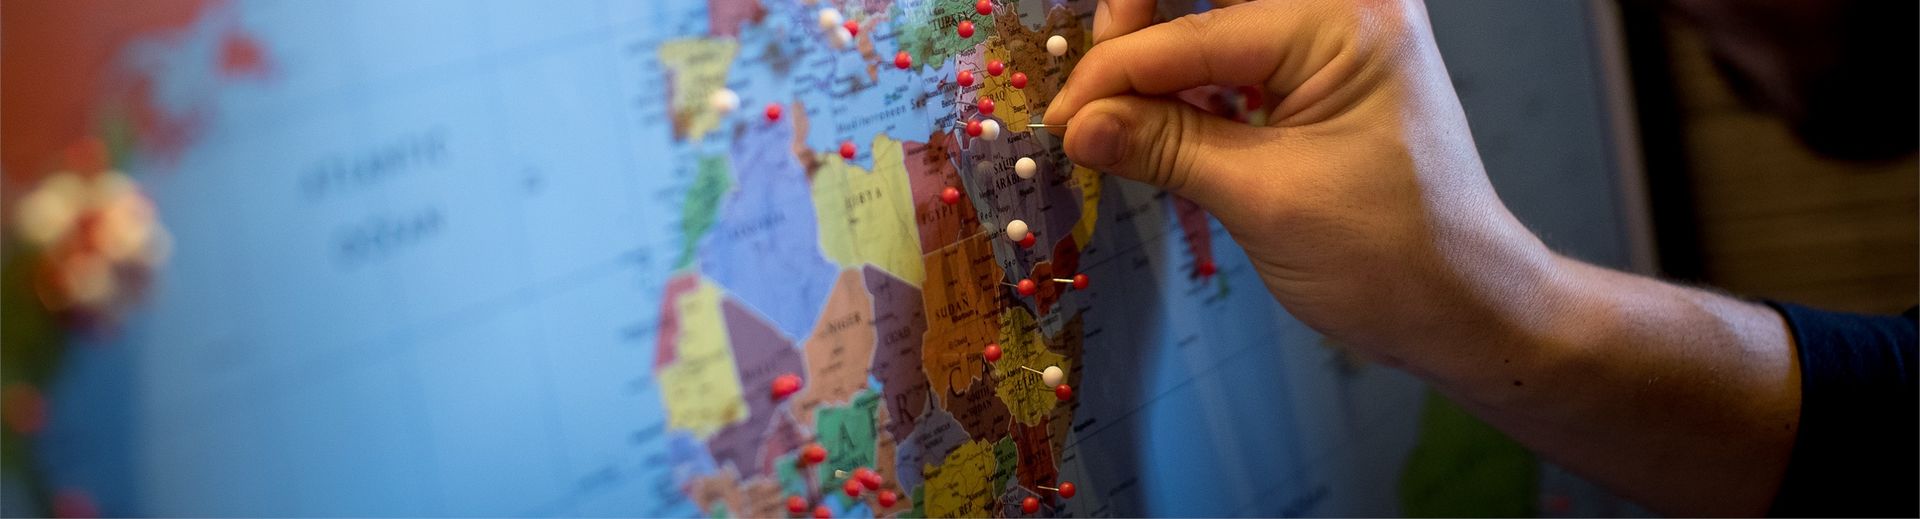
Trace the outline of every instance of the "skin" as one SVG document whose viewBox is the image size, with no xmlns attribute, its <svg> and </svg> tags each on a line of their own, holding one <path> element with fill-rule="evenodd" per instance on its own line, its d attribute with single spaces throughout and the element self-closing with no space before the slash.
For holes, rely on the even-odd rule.
<svg viewBox="0 0 1920 519">
<path fill-rule="evenodd" d="M 1290 313 L 1312 328 L 1380 362 L 1408 370 L 1541 455 L 1658 512 L 1674 515 L 1760 515 L 1766 511 L 1782 479 L 1797 431 L 1800 399 L 1797 358 L 1781 316 L 1761 304 L 1581 263 L 1552 252 L 1506 210 L 1487 179 L 1419 0 L 1298 0 L 1239 3 L 1153 25 L 1152 0 L 1103 0 L 1095 17 L 1095 44 L 1049 107 L 1044 122 L 1066 125 L 1064 148 L 1074 162 L 1168 189 L 1209 209 L 1247 252 L 1267 288 Z M 1182 91 L 1210 85 L 1256 85 L 1272 100 L 1268 126 L 1254 127 L 1212 115 L 1174 98 Z"/>
</svg>

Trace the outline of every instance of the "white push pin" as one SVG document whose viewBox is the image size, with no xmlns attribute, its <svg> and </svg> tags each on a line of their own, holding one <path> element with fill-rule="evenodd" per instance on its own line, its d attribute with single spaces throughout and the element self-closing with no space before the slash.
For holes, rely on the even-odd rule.
<svg viewBox="0 0 1920 519">
<path fill-rule="evenodd" d="M 818 13 L 818 22 L 821 29 L 830 31 L 836 28 L 842 28 L 844 20 L 843 15 L 836 9 L 831 7 L 827 7 L 821 9 Z"/>
<path fill-rule="evenodd" d="M 981 122 L 981 133 L 978 137 L 989 140 L 995 140 L 999 136 L 1001 129 L 1000 125 L 996 120 L 989 119 Z"/>
<path fill-rule="evenodd" d="M 1022 179 L 1032 179 L 1037 172 L 1037 164 L 1031 157 L 1022 157 L 1016 161 L 1014 168 L 1016 175 Z"/>
<path fill-rule="evenodd" d="M 1063 36 L 1057 35 L 1052 35 L 1046 42 L 1046 49 L 1048 53 L 1055 57 L 1062 57 L 1067 53 L 1069 48 L 1067 40 Z"/>
<path fill-rule="evenodd" d="M 729 89 L 724 88 L 720 88 L 711 93 L 709 97 L 709 102 L 712 109 L 724 115 L 732 112 L 738 108 L 740 104 L 740 99 L 738 95 Z"/>
<path fill-rule="evenodd" d="M 853 39 L 853 34 L 844 27 L 836 27 L 831 30 L 830 42 L 835 49 L 843 48 L 850 44 Z"/>
<path fill-rule="evenodd" d="M 1036 370 L 1030 367 L 1025 366 L 1021 366 L 1021 369 L 1040 375 L 1044 383 L 1049 386 L 1058 386 L 1064 381 L 1064 371 L 1056 366 L 1049 366 L 1042 370 Z"/>
<path fill-rule="evenodd" d="M 1016 242 L 1025 239 L 1029 232 L 1029 227 L 1027 223 L 1022 220 L 1016 219 L 1009 222 L 1006 226 L 1006 234 L 1008 238 Z"/>
</svg>

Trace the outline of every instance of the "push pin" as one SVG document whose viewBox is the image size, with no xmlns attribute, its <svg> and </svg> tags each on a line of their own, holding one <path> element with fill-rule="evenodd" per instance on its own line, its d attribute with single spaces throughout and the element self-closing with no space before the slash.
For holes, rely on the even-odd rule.
<svg viewBox="0 0 1920 519">
<path fill-rule="evenodd" d="M 860 482 L 854 479 L 848 479 L 843 486 L 843 490 L 848 497 L 857 498 L 861 495 L 863 488 Z"/>
<path fill-rule="evenodd" d="M 879 505 L 883 508 L 892 508 L 898 501 L 898 496 L 895 492 L 883 490 L 876 494 L 876 499 Z"/>
<path fill-rule="evenodd" d="M 975 136 L 988 140 L 996 140 L 1000 134 L 1001 128 L 1000 124 L 996 120 L 988 119 L 980 122 L 981 129 L 980 133 Z"/>
<path fill-rule="evenodd" d="M 1024 73 L 1018 72 L 1014 72 L 1010 78 L 1010 84 L 1017 89 L 1024 89 L 1028 83 L 1028 78 Z"/>
<path fill-rule="evenodd" d="M 777 122 L 780 118 L 782 114 L 782 107 L 777 103 L 769 102 L 764 111 L 766 119 L 770 122 Z"/>
<path fill-rule="evenodd" d="M 800 496 L 796 495 L 790 495 L 787 499 L 786 504 L 787 510 L 794 515 L 798 515 L 806 513 L 808 504 L 806 500 Z"/>
<path fill-rule="evenodd" d="M 986 69 L 989 75 L 997 77 L 1001 75 L 1004 72 L 1005 66 L 1004 62 L 997 60 L 990 60 L 987 65 Z"/>
<path fill-rule="evenodd" d="M 1058 400 L 1063 402 L 1071 399 L 1073 395 L 1073 391 L 1071 387 L 1064 384 L 1055 386 L 1055 394 Z"/>
<path fill-rule="evenodd" d="M 818 505 L 813 510 L 813 517 L 816 519 L 832 519 L 832 511 L 824 505 Z"/>
<path fill-rule="evenodd" d="M 1210 259 L 1202 259 L 1196 267 L 1196 273 L 1201 277 L 1211 277 L 1217 273 L 1217 265 Z"/>
<path fill-rule="evenodd" d="M 826 449 L 816 442 L 803 447 L 799 459 L 802 466 L 808 466 L 820 463 L 826 460 L 828 453 Z"/>
<path fill-rule="evenodd" d="M 1027 514 L 1033 514 L 1038 512 L 1040 504 L 1038 498 L 1030 496 L 1022 500 L 1021 505 L 1021 510 Z"/>
<path fill-rule="evenodd" d="M 1060 482 L 1058 487 L 1038 486 L 1038 488 L 1055 492 L 1064 499 L 1070 499 L 1076 494 L 1076 488 L 1074 484 L 1070 482 Z"/>
<path fill-rule="evenodd" d="M 1047 39 L 1045 46 L 1048 53 L 1055 57 L 1062 57 L 1068 52 L 1069 48 L 1067 40 L 1063 36 L 1057 35 L 1053 35 Z"/>
<path fill-rule="evenodd" d="M 912 67 L 912 57 L 907 51 L 898 51 L 894 59 L 894 65 L 899 69 L 907 69 Z"/>
<path fill-rule="evenodd" d="M 996 363 L 1002 356 L 1002 351 L 1000 346 L 996 343 L 989 343 L 983 350 L 983 357 L 990 363 Z"/>
<path fill-rule="evenodd" d="M 1049 366 L 1043 370 L 1036 370 L 1027 366 L 1020 366 L 1021 369 L 1040 375 L 1045 384 L 1051 386 L 1060 386 L 1064 379 L 1064 372 L 1058 366 Z"/>
<path fill-rule="evenodd" d="M 1037 172 L 1037 164 L 1031 157 L 1022 157 L 1016 161 L 1014 169 L 1017 176 L 1022 179 L 1032 179 Z"/>
<path fill-rule="evenodd" d="M 709 96 L 708 100 L 711 108 L 722 115 L 729 114 L 738 109 L 740 104 L 740 99 L 738 95 L 729 89 L 721 88 L 712 92 Z"/>
<path fill-rule="evenodd" d="M 884 482 L 881 476 L 874 470 L 865 467 L 855 468 L 853 475 L 853 480 L 857 482 L 868 490 L 877 490 Z"/>
<path fill-rule="evenodd" d="M 1087 288 L 1089 284 L 1089 278 L 1084 274 L 1077 274 L 1070 278 L 1054 278 L 1053 280 L 1059 283 L 1066 284 L 1070 284 L 1074 289 L 1079 290 Z"/>
<path fill-rule="evenodd" d="M 983 15 L 991 15 L 993 11 L 993 3 L 989 0 L 978 0 L 975 5 L 978 14 Z"/>
<path fill-rule="evenodd" d="M 976 100 L 975 105 L 977 111 L 984 115 L 992 115 L 997 107 L 991 98 L 981 97 Z"/>
<path fill-rule="evenodd" d="M 943 202 L 949 205 L 955 205 L 961 200 L 961 195 L 958 189 L 954 187 L 946 187 L 941 194 L 941 198 Z"/>
<path fill-rule="evenodd" d="M 830 43 L 836 49 L 843 48 L 849 45 L 853 39 L 853 34 L 844 27 L 837 27 L 831 28 L 830 37 Z"/>
<path fill-rule="evenodd" d="M 842 26 L 848 33 L 850 37 L 859 35 L 860 30 L 860 25 L 858 21 L 848 20 Z"/>
<path fill-rule="evenodd" d="M 844 20 L 841 13 L 836 8 L 828 7 L 818 10 L 818 23 L 822 30 L 831 30 L 841 25 Z"/>
<path fill-rule="evenodd" d="M 970 21 L 963 20 L 959 22 L 956 28 L 956 32 L 959 37 L 963 39 L 970 38 L 974 35 L 974 24 Z"/>
<path fill-rule="evenodd" d="M 1008 283 L 1001 283 L 1004 285 L 1015 287 L 1018 293 L 1022 296 L 1031 296 L 1037 292 L 1037 283 L 1030 279 L 1023 279 L 1018 284 Z"/>
<path fill-rule="evenodd" d="M 965 126 L 965 131 L 969 136 L 976 137 L 980 137 L 984 131 L 984 128 L 981 120 L 977 119 L 972 119 Z"/>
<path fill-rule="evenodd" d="M 961 87 L 970 87 L 974 82 L 973 72 L 970 70 L 959 70 L 956 75 L 956 83 Z"/>
<path fill-rule="evenodd" d="M 1029 232 L 1026 237 L 1018 241 L 1017 244 L 1024 249 L 1033 247 L 1037 242 L 1037 233 Z"/>
<path fill-rule="evenodd" d="M 845 160 L 851 160 L 855 157 L 857 150 L 855 145 L 852 141 L 848 140 L 840 144 L 839 153 Z"/>
<path fill-rule="evenodd" d="M 1029 225 L 1022 220 L 1017 219 L 1009 221 L 1006 225 L 1005 232 L 1008 238 L 1014 241 L 1019 241 L 1025 238 L 1029 233 Z"/>
<path fill-rule="evenodd" d="M 783 400 L 800 390 L 802 383 L 802 379 L 796 374 L 788 373 L 777 376 L 771 383 L 771 394 L 774 400 L 778 401 Z"/>
</svg>

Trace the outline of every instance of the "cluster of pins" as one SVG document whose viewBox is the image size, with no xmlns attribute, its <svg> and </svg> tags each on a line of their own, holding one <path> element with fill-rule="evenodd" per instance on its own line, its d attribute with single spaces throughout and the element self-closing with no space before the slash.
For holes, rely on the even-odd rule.
<svg viewBox="0 0 1920 519">
<path fill-rule="evenodd" d="M 48 310 L 70 319 L 69 324 L 105 324 L 113 321 L 122 311 L 139 299 L 148 278 L 165 262 L 171 250 L 171 239 L 157 217 L 155 206 L 132 177 L 113 167 L 111 151 L 103 140 L 87 136 L 66 147 L 60 170 L 43 177 L 14 202 L 8 223 L 13 235 L 28 249 L 35 264 L 31 281 L 39 303 Z"/>
<path fill-rule="evenodd" d="M 1020 369 L 1040 377 L 1044 385 L 1054 388 L 1056 398 L 1060 401 L 1066 401 L 1071 399 L 1073 395 L 1073 388 L 1065 383 L 1065 372 L 1057 366 L 1047 366 L 1043 369 L 1036 369 L 1030 366 L 1020 365 Z M 983 358 L 990 363 L 997 364 L 1004 355 L 1001 346 L 996 343 L 990 343 L 982 349 Z M 1071 490 L 1063 497 L 1071 497 Z"/>
<path fill-rule="evenodd" d="M 817 502 L 822 494 L 820 487 L 811 475 L 811 469 L 826 461 L 829 453 L 825 447 L 817 443 L 810 443 L 802 448 L 795 461 L 797 468 L 807 474 L 808 496 L 815 496 L 811 501 L 807 496 L 789 495 L 786 502 L 787 510 L 794 516 L 810 515 L 817 519 L 830 519 L 833 513 L 825 504 Z M 878 472 L 866 467 L 859 467 L 850 472 L 836 469 L 833 474 L 833 481 L 839 482 L 842 490 L 849 498 L 859 499 L 869 494 L 878 511 L 890 509 L 901 502 L 902 496 L 893 490 L 883 489 L 885 480 Z M 799 392 L 802 386 L 802 377 L 793 373 L 786 373 L 775 377 L 770 384 L 770 394 L 776 402 L 783 401 Z"/>
<path fill-rule="evenodd" d="M 1071 499 L 1076 494 L 1076 488 L 1074 484 L 1070 482 L 1061 482 L 1056 486 L 1038 486 L 1038 488 L 1046 491 L 1053 492 L 1058 495 L 1063 499 Z M 1041 507 L 1041 500 L 1036 496 L 1029 496 L 1022 499 L 1019 503 L 1021 511 L 1026 514 L 1033 514 L 1038 513 Z M 1002 504 L 1012 504 L 1003 502 Z"/>
</svg>

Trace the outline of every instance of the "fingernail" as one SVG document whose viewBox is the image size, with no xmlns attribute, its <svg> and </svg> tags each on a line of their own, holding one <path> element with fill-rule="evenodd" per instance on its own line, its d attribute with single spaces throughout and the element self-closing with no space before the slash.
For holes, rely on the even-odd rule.
<svg viewBox="0 0 1920 519">
<path fill-rule="evenodd" d="M 1093 113 L 1086 116 L 1086 121 L 1076 121 L 1072 123 L 1078 131 L 1076 136 L 1078 156 L 1073 159 L 1081 164 L 1098 167 L 1110 167 L 1118 164 L 1125 155 L 1125 148 L 1128 144 L 1123 123 L 1116 116 L 1105 113 Z"/>
<path fill-rule="evenodd" d="M 1104 39 L 1106 27 L 1110 24 L 1111 12 L 1109 6 L 1110 0 L 1101 0 L 1097 3 L 1092 27 L 1095 40 Z"/>
</svg>

